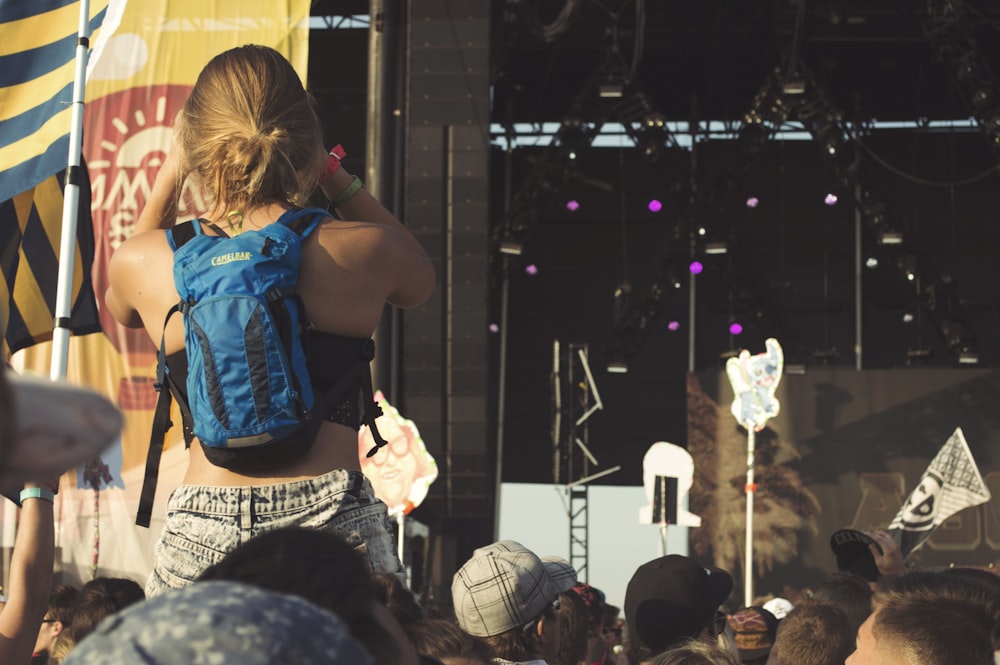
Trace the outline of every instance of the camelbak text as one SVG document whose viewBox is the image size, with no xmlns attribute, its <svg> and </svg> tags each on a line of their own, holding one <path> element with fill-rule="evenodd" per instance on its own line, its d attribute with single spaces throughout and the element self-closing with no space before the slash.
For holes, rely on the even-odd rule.
<svg viewBox="0 0 1000 665">
<path fill-rule="evenodd" d="M 212 266 L 218 266 L 237 261 L 247 261 L 251 259 L 251 252 L 247 251 L 248 252 L 236 252 L 219 255 L 212 258 L 211 263 Z"/>
</svg>

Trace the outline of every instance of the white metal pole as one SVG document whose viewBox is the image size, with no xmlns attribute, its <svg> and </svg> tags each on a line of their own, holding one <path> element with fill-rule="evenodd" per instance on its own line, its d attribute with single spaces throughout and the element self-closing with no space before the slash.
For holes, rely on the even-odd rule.
<svg viewBox="0 0 1000 665">
<path fill-rule="evenodd" d="M 747 443 L 746 495 L 746 522 L 744 588 L 745 607 L 751 606 L 753 599 L 753 518 L 754 496 L 756 489 L 754 482 L 755 450 L 755 433 L 752 425 L 747 427 L 748 434 Z"/>
<path fill-rule="evenodd" d="M 65 379 L 67 370 L 70 327 L 73 301 L 72 293 L 78 213 L 80 196 L 83 116 L 90 29 L 89 22 L 90 0 L 81 0 L 71 114 L 68 161 L 65 181 L 56 301 L 50 374 L 52 381 Z"/>
</svg>

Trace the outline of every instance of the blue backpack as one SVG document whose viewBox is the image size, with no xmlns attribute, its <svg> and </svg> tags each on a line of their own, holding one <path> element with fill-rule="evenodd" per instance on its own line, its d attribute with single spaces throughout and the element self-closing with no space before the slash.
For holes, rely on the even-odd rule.
<svg viewBox="0 0 1000 665">
<path fill-rule="evenodd" d="M 324 209 L 291 209 L 271 225 L 230 237 L 213 224 L 205 223 L 219 235 L 205 235 L 200 220 L 173 228 L 166 236 L 174 254 L 174 282 L 181 299 L 168 313 L 163 327 L 177 311 L 183 315 L 187 364 L 186 399 L 178 404 L 210 463 L 236 470 L 261 467 L 261 460 L 288 460 L 307 452 L 328 409 L 361 374 L 365 412 L 363 418 L 375 435 L 376 449 L 385 444 L 373 422 L 382 413 L 372 397 L 370 367 L 375 345 L 370 339 L 363 344 L 351 369 L 319 400 L 314 396 L 307 367 L 304 341 L 308 323 L 302 303 L 296 292 L 303 241 L 327 214 Z M 170 376 L 161 339 L 156 388 L 159 393 L 137 523 L 149 526 L 164 435 L 170 426 Z M 246 453 L 267 447 L 264 456 Z"/>
</svg>

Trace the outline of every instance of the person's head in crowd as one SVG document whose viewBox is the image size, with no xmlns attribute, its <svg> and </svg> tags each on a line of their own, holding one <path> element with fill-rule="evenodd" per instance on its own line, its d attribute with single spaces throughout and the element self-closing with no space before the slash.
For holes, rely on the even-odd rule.
<svg viewBox="0 0 1000 665">
<path fill-rule="evenodd" d="M 577 583 L 577 572 L 569 562 L 560 557 L 552 555 L 542 556 L 541 560 L 558 593 L 560 594 L 569 590 Z"/>
<path fill-rule="evenodd" d="M 856 651 L 846 660 L 849 665 L 994 665 L 1000 636 L 1000 598 L 987 584 L 959 575 L 921 571 L 883 580 L 873 598 L 873 613 L 862 625 L 857 634 Z"/>
<path fill-rule="evenodd" d="M 728 573 L 719 569 L 708 569 L 689 557 L 673 554 L 657 558 L 640 566 L 633 575 L 627 586 L 625 598 L 625 619 L 633 646 L 641 660 L 646 661 L 670 648 L 674 643 L 686 638 L 707 637 L 713 640 L 725 625 L 716 626 L 717 611 L 732 591 L 733 579 Z"/>
<path fill-rule="evenodd" d="M 75 648 L 64 661 L 66 665 L 188 665 L 202 663 L 218 663 L 246 665 L 371 665 L 374 661 L 353 636 L 339 617 L 300 598 L 234 582 L 203 582 L 167 592 L 126 609 L 100 625 L 97 630 Z"/>
<path fill-rule="evenodd" d="M 770 611 L 758 606 L 751 606 L 740 610 L 728 616 L 727 621 L 740 662 L 744 665 L 763 665 L 767 660 L 775 641 L 779 621 Z"/>
<path fill-rule="evenodd" d="M 517 662 L 541 660 L 552 665 L 555 661 L 560 639 L 560 630 L 556 612 L 560 602 L 558 592 L 540 558 L 518 542 L 505 540 L 475 550 L 472 556 L 454 575 L 451 588 L 453 604 L 458 624 L 462 630 L 487 642 L 499 658 Z"/>
<path fill-rule="evenodd" d="M 822 602 L 810 600 L 799 604 L 779 623 L 774 649 L 777 653 L 777 663 L 784 665 L 844 665 L 845 659 L 853 648 L 854 636 L 850 629 L 847 617 L 838 607 Z"/>
<path fill-rule="evenodd" d="M 99 623 L 109 616 L 117 613 L 132 605 L 145 600 L 145 595 L 142 586 L 133 580 L 125 578 L 100 577 L 83 584 L 72 605 L 70 623 L 59 640 L 67 639 L 72 645 L 79 645 L 82 640 L 92 633 Z"/>
<path fill-rule="evenodd" d="M 51 654 L 56 641 L 60 634 L 69 626 L 72 615 L 72 606 L 79 592 L 75 586 L 63 584 L 56 587 L 49 596 L 48 607 L 39 630 L 34 649 L 35 654 Z"/>
<path fill-rule="evenodd" d="M 216 202 L 224 202 L 228 209 L 245 211 L 264 202 L 292 202 L 300 206 L 306 202 L 323 170 L 326 157 L 321 126 L 312 97 L 304 91 L 300 78 L 292 66 L 277 50 L 258 45 L 246 45 L 217 54 L 202 70 L 175 124 L 180 173 L 194 173 Z"/>
<path fill-rule="evenodd" d="M 862 577 L 852 573 L 839 572 L 832 575 L 814 588 L 812 598 L 818 601 L 825 602 L 841 609 L 847 617 L 852 635 L 856 634 L 857 630 L 871 612 L 871 606 L 872 590 L 867 580 Z"/>
<path fill-rule="evenodd" d="M 703 640 L 688 638 L 675 645 L 652 660 L 652 665 L 740 665 L 733 655 L 717 645 Z"/>
<path fill-rule="evenodd" d="M 942 570 L 941 573 L 950 576 L 955 576 L 981 584 L 992 590 L 1000 598 L 1000 569 L 994 568 L 986 568 L 970 566 L 954 566 Z"/>
<path fill-rule="evenodd" d="M 605 602 L 601 634 L 608 653 L 614 653 L 616 648 L 622 648 L 626 640 L 626 634 L 627 627 L 624 620 L 620 617 L 621 610 L 619 607 Z"/>
<path fill-rule="evenodd" d="M 387 607 L 400 625 L 404 627 L 423 618 L 423 611 L 414 594 L 402 581 L 398 575 L 385 572 L 377 572 L 372 574 L 377 600 Z"/>
<path fill-rule="evenodd" d="M 573 591 L 571 586 L 570 589 L 559 594 L 559 606 L 556 611 L 556 616 L 559 623 L 560 633 L 559 644 L 555 660 L 549 665 L 578 665 L 587 655 L 589 644 L 589 620 L 588 609 L 581 597 Z"/>
<path fill-rule="evenodd" d="M 359 553 L 338 535 L 311 529 L 290 527 L 267 532 L 255 537 L 232 551 L 218 563 L 210 567 L 200 576 L 199 581 L 220 580 L 243 582 L 263 589 L 299 596 L 339 616 L 347 625 L 352 633 L 374 658 L 376 665 L 397 665 L 416 662 L 416 656 L 399 623 L 385 606 L 378 602 L 375 583 L 368 567 Z"/>
<path fill-rule="evenodd" d="M 579 598 L 585 608 L 587 644 L 585 659 L 587 663 L 601 662 L 608 650 L 603 633 L 603 626 L 606 607 L 604 592 L 586 583 L 577 583 L 571 588 L 571 592 Z"/>
<path fill-rule="evenodd" d="M 493 658 L 493 652 L 484 641 L 465 632 L 452 622 L 444 619 L 423 619 L 405 626 L 406 634 L 419 654 L 436 658 L 446 665 L 486 665 Z"/>
<path fill-rule="evenodd" d="M 770 612 L 780 622 L 794 607 L 793 603 L 786 598 L 778 596 L 770 599 L 763 603 L 762 607 Z"/>
</svg>

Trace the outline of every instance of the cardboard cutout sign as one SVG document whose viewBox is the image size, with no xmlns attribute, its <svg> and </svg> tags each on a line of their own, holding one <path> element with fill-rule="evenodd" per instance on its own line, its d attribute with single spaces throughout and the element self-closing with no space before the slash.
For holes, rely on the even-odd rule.
<svg viewBox="0 0 1000 665">
<path fill-rule="evenodd" d="M 753 356 L 745 349 L 740 352 L 739 356 L 728 360 L 726 366 L 726 371 L 734 392 L 734 399 L 731 410 L 738 422 L 748 429 L 761 432 L 768 420 L 779 413 L 780 405 L 774 394 L 781 379 L 783 368 L 783 353 L 780 345 L 776 339 L 770 338 L 765 341 L 767 352 Z"/>
<path fill-rule="evenodd" d="M 661 505 L 671 504 L 676 507 L 676 520 L 670 523 L 682 526 L 696 527 L 701 526 L 701 517 L 691 513 L 682 507 L 686 502 L 687 495 L 693 483 L 694 463 L 689 452 L 677 445 L 661 441 L 653 444 L 643 458 L 643 485 L 649 504 L 640 508 L 639 522 L 643 524 L 662 524 L 662 511 L 654 509 Z M 676 497 L 657 498 L 657 487 L 665 478 L 676 479 L 676 483 L 661 483 L 665 487 L 676 486 Z"/>
<path fill-rule="evenodd" d="M 372 484 L 375 496 L 388 506 L 389 515 L 408 514 L 422 502 L 438 474 L 436 462 L 427 450 L 413 421 L 402 417 L 396 408 L 391 406 L 381 392 L 377 391 L 374 397 L 383 410 L 383 415 L 376 419 L 377 428 L 388 443 L 369 459 L 366 454 L 375 445 L 370 429 L 363 424 L 359 432 L 358 452 L 362 471 Z"/>
</svg>

